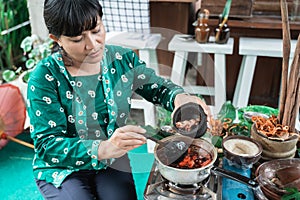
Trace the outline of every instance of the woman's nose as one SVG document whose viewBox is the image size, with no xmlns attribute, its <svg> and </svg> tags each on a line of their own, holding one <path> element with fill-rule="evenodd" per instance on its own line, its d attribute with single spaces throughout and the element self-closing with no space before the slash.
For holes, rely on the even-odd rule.
<svg viewBox="0 0 300 200">
<path fill-rule="evenodd" d="M 96 38 L 92 35 L 87 35 L 86 38 L 86 42 L 85 40 L 86 45 L 86 49 L 90 50 L 95 48 L 96 44 Z"/>
</svg>

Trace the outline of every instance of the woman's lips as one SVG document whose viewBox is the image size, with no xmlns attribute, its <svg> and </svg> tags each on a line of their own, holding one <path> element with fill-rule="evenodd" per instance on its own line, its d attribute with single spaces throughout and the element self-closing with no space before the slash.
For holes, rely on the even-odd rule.
<svg viewBox="0 0 300 200">
<path fill-rule="evenodd" d="M 99 49 L 98 51 L 91 53 L 88 54 L 89 57 L 94 57 L 92 58 L 99 56 L 101 52 Z"/>
</svg>

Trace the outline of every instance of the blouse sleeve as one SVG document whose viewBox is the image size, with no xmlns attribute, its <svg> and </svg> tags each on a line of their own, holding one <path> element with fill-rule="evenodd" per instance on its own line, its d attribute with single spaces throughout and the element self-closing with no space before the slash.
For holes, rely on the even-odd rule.
<svg viewBox="0 0 300 200">
<path fill-rule="evenodd" d="M 134 70 L 134 88 L 136 93 L 140 95 L 147 100 L 155 104 L 159 104 L 169 111 L 173 111 L 174 107 L 174 99 L 177 94 L 184 93 L 184 89 L 182 87 L 175 84 L 169 80 L 156 75 L 155 71 L 151 68 L 147 67 L 144 61 L 140 60 L 138 55 L 133 56 Z M 135 54 L 135 52 L 132 53 Z"/>
<path fill-rule="evenodd" d="M 70 123 L 61 102 L 66 94 L 59 94 L 58 87 L 65 87 L 60 83 L 59 83 L 45 66 L 40 66 L 32 73 L 28 85 L 27 109 L 30 118 L 31 128 L 30 127 L 31 136 L 33 140 L 37 157 L 41 159 L 51 166 L 58 167 L 66 167 L 70 169 L 76 168 L 79 169 L 89 169 L 91 168 L 100 169 L 105 167 L 105 163 L 97 161 L 97 153 L 98 147 L 101 141 L 99 140 L 81 140 L 75 132 L 75 127 L 73 132 L 68 130 L 66 126 Z"/>
</svg>

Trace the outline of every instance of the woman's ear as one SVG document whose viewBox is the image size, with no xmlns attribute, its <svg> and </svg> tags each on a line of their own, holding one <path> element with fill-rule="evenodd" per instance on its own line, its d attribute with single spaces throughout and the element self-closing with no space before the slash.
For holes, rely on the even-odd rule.
<svg viewBox="0 0 300 200">
<path fill-rule="evenodd" d="M 49 38 L 56 42 L 56 44 L 57 42 L 60 47 L 61 45 L 59 39 L 54 35 L 53 34 L 49 34 Z"/>
</svg>

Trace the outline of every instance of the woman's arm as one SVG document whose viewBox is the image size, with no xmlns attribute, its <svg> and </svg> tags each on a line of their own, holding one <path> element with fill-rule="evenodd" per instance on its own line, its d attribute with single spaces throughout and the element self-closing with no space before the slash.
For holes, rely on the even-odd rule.
<svg viewBox="0 0 300 200">
<path fill-rule="evenodd" d="M 28 85 L 28 101 L 27 108 L 30 119 L 31 127 L 31 136 L 34 142 L 36 154 L 38 158 L 43 160 L 50 165 L 54 166 L 63 167 L 88 169 L 92 166 L 95 168 L 101 168 L 105 165 L 98 162 L 98 147 L 101 141 L 99 140 L 81 140 L 78 136 L 74 123 L 74 118 L 72 115 L 68 115 L 70 111 L 67 109 L 72 109 L 72 102 L 69 108 L 62 105 L 62 101 L 68 101 L 68 98 L 71 98 L 72 93 L 69 91 L 62 94 L 63 90 L 59 91 L 59 87 L 65 87 L 58 84 L 58 80 L 54 78 L 51 72 L 44 66 L 39 66 L 31 75 Z"/>
<path fill-rule="evenodd" d="M 146 67 L 145 63 L 138 59 L 137 55 L 133 61 L 135 68 L 134 68 L 136 72 L 135 77 L 138 89 L 135 91 L 149 101 L 154 102 L 152 103 L 163 105 L 167 110 L 171 111 L 175 110 L 182 105 L 189 102 L 193 102 L 198 104 L 203 108 L 209 118 L 212 115 L 209 108 L 203 100 L 199 97 L 187 94 L 182 87 L 175 84 L 169 80 L 168 80 L 156 75 L 154 70 Z M 138 77 L 146 77 L 143 79 Z"/>
</svg>

